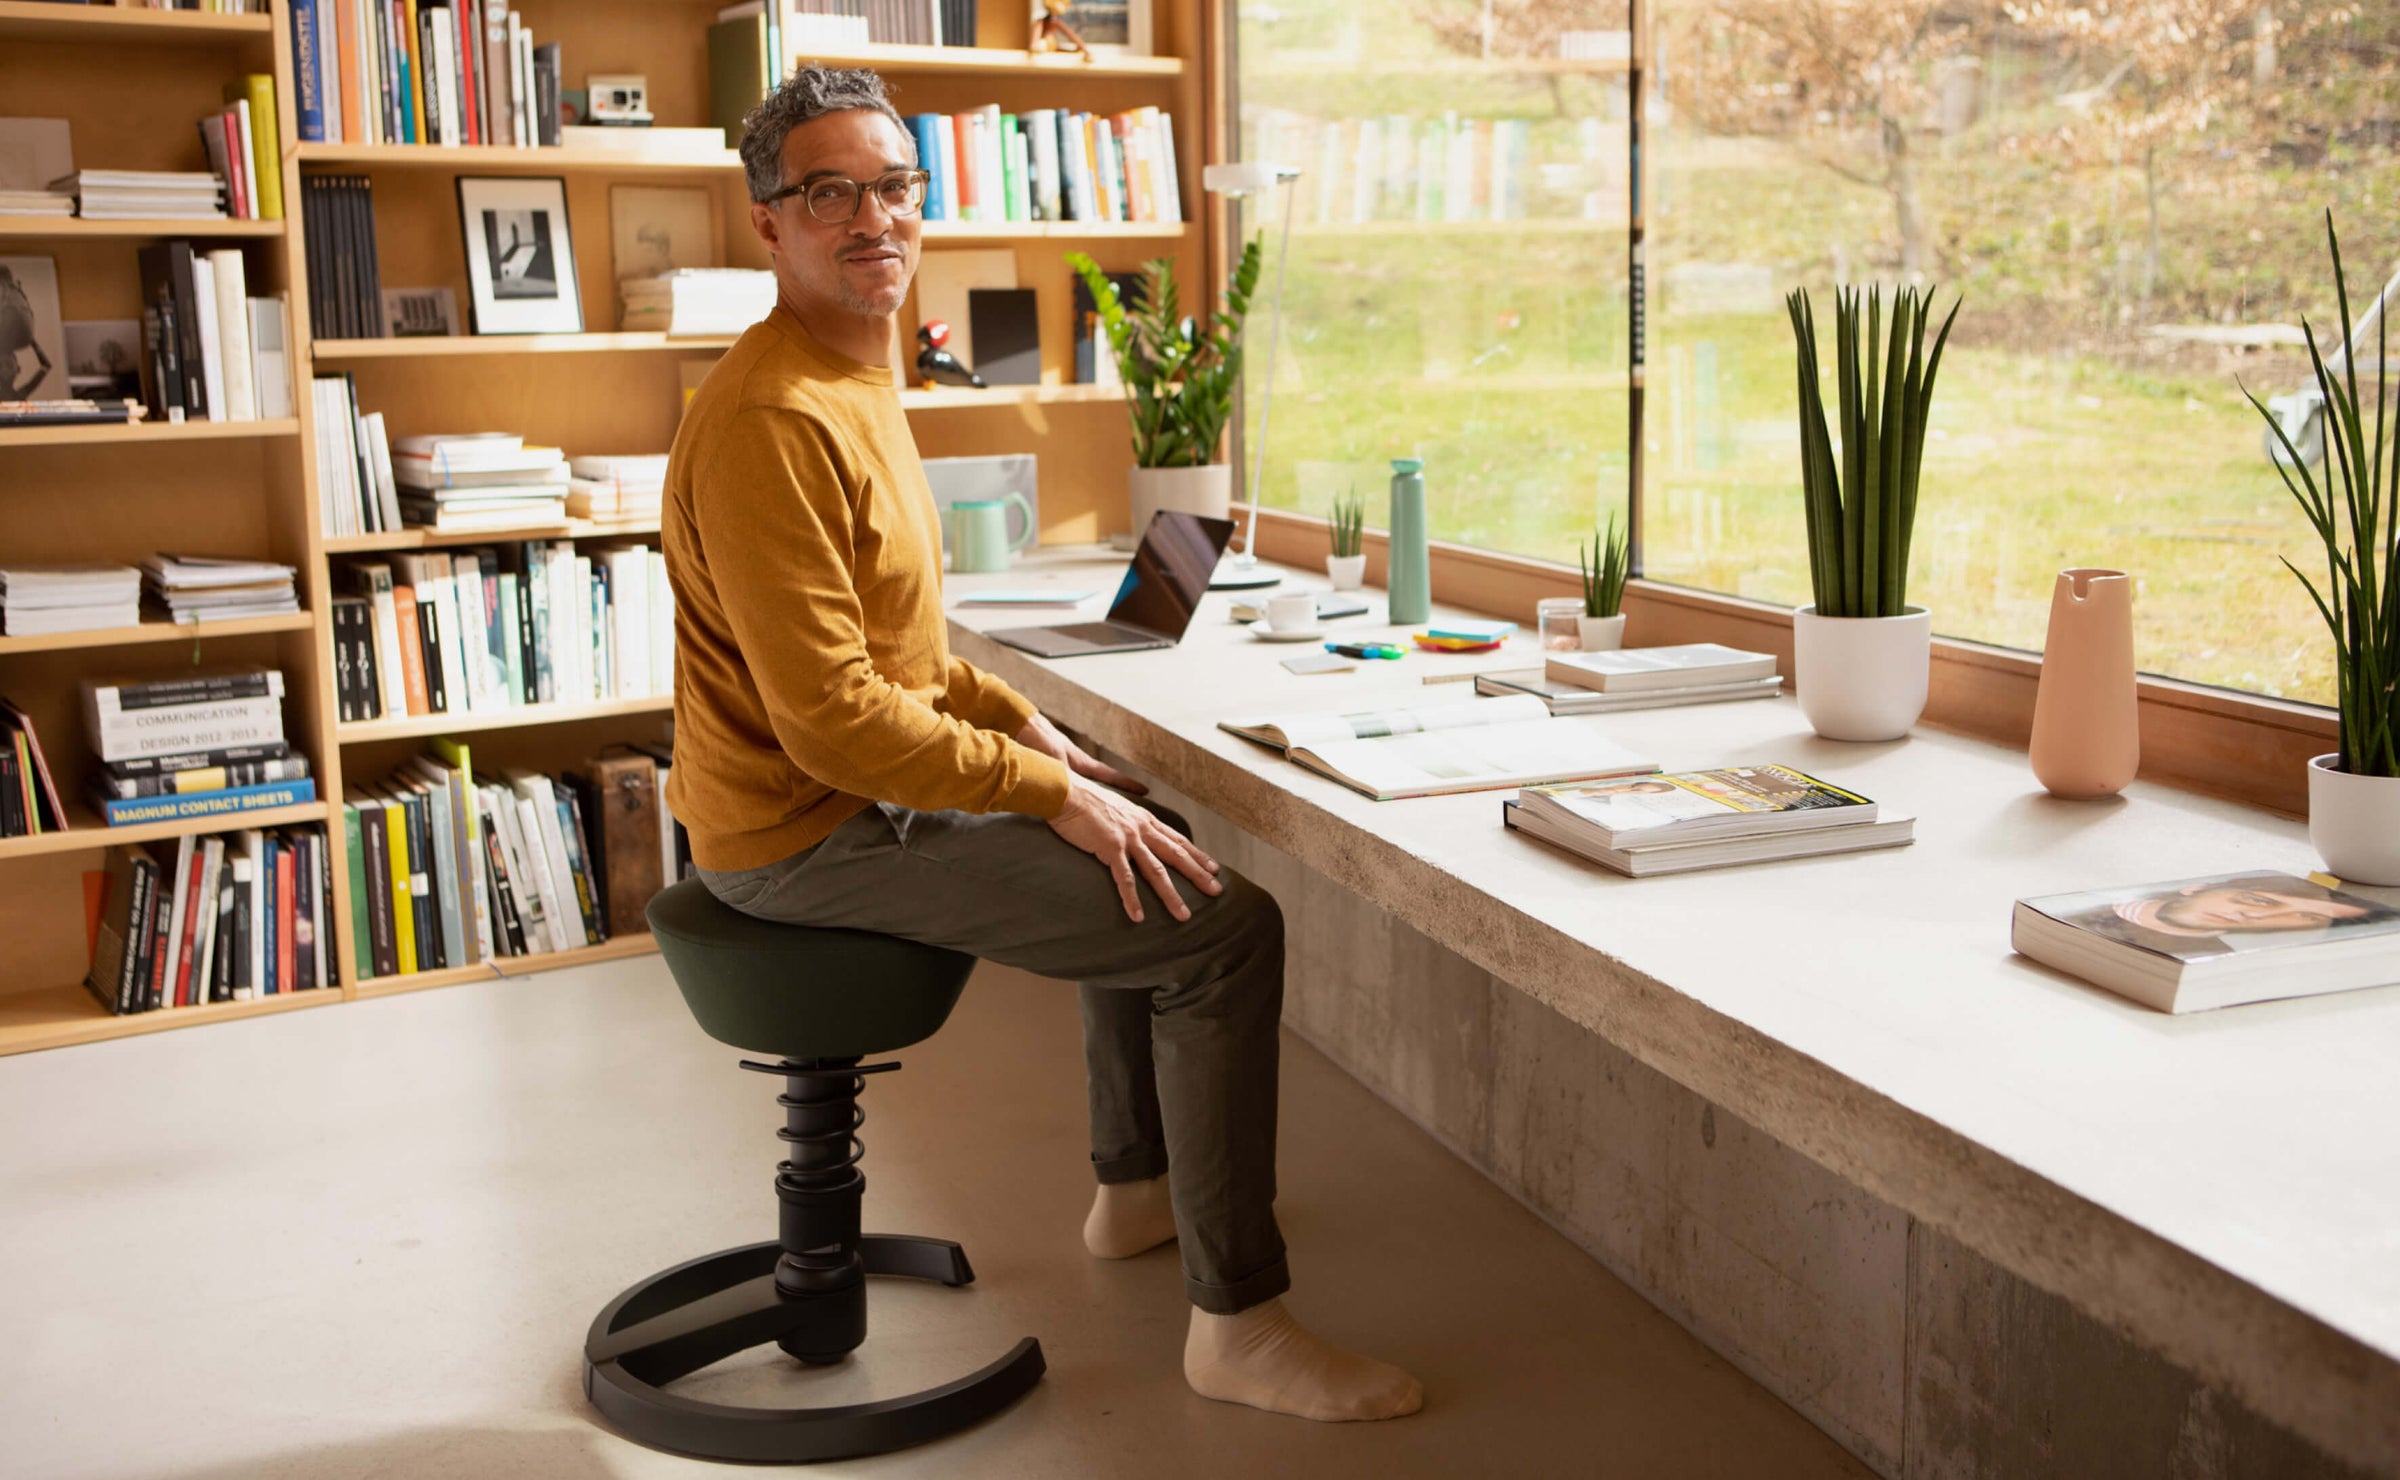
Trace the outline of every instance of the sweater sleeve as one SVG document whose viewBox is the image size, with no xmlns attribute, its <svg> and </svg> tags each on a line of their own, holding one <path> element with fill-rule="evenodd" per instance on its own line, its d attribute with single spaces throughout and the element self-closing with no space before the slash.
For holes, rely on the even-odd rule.
<svg viewBox="0 0 2400 1480">
<path fill-rule="evenodd" d="M 963 658 L 954 655 L 950 658 L 946 705 L 949 712 L 960 716 L 983 729 L 1014 737 L 1037 712 L 1036 707 L 1000 678 L 976 667 Z"/>
<path fill-rule="evenodd" d="M 802 772 L 839 791 L 920 810 L 1008 811 L 1053 818 L 1063 809 L 1071 782 L 1062 763 L 961 718 L 938 711 L 879 674 L 870 659 L 861 604 L 854 582 L 852 508 L 827 429 L 803 416 L 775 407 L 741 411 L 712 452 L 709 476 L 694 483 L 694 522 L 721 605 L 783 749 Z"/>
</svg>

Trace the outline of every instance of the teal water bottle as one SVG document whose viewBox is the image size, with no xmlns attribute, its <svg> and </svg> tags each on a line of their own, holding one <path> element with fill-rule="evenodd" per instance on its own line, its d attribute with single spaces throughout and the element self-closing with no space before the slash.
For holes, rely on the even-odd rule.
<svg viewBox="0 0 2400 1480">
<path fill-rule="evenodd" d="M 1430 579 L 1426 499 L 1422 459 L 1406 458 L 1392 460 L 1387 578 L 1389 620 L 1395 624 L 1415 624 L 1430 618 Z"/>
</svg>

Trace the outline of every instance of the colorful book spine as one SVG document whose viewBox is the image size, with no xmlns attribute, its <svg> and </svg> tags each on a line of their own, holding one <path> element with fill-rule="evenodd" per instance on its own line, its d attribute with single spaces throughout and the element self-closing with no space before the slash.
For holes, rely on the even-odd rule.
<svg viewBox="0 0 2400 1480">
<path fill-rule="evenodd" d="M 119 799 L 94 796 L 90 801 L 108 826 L 194 819 L 305 804 L 316 799 L 314 779 L 301 779 L 187 795 L 147 798 Z"/>
<path fill-rule="evenodd" d="M 296 100 L 296 131 L 302 142 L 333 142 L 327 135 L 323 91 L 324 67 L 321 49 L 322 37 L 317 0 L 286 0 L 292 28 Z"/>
</svg>

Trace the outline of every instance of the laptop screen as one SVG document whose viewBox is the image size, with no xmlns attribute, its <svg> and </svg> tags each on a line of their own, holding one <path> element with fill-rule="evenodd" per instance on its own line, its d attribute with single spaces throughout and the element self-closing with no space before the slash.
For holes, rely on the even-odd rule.
<svg viewBox="0 0 2400 1480">
<path fill-rule="evenodd" d="M 1153 516 L 1108 613 L 1108 620 L 1135 626 L 1179 642 L 1200 603 L 1235 525 L 1230 521 L 1174 511 L 1159 511 Z"/>
</svg>

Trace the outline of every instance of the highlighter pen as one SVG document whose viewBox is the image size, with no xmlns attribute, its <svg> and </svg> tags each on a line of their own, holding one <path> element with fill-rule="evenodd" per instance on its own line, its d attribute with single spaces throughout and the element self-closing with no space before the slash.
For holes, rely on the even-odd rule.
<svg viewBox="0 0 2400 1480">
<path fill-rule="evenodd" d="M 1404 650 L 1392 645 L 1377 643 L 1349 643 L 1327 642 L 1323 645 L 1326 651 L 1356 659 L 1389 659 L 1396 660 L 1404 656 Z"/>
</svg>

